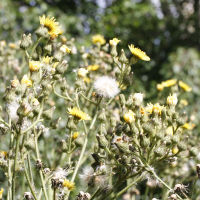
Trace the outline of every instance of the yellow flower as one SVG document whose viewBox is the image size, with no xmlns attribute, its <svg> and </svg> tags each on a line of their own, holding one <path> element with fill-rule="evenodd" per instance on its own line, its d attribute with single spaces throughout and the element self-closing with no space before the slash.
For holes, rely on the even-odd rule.
<svg viewBox="0 0 200 200">
<path fill-rule="evenodd" d="M 5 189 L 1 188 L 0 193 L 0 200 L 2 199 L 2 194 L 4 190 Z"/>
<path fill-rule="evenodd" d="M 93 44 L 101 43 L 100 44 L 102 45 L 106 43 L 106 40 L 103 38 L 105 37 L 99 34 L 96 35 L 92 36 L 92 40 Z"/>
<path fill-rule="evenodd" d="M 178 153 L 179 150 L 177 146 L 173 147 L 172 151 L 174 155 L 175 154 Z"/>
<path fill-rule="evenodd" d="M 185 83 L 181 81 L 178 82 L 180 83 L 178 83 L 181 88 L 188 92 L 192 91 L 192 88 L 188 85 Z"/>
<path fill-rule="evenodd" d="M 26 75 L 24 75 L 21 81 L 21 83 L 23 83 L 27 85 L 28 86 L 32 86 L 32 82 L 30 78 L 29 80 L 29 77 Z"/>
<path fill-rule="evenodd" d="M 162 84 L 157 84 L 157 89 L 158 91 L 162 91 L 164 89 L 164 85 Z"/>
<path fill-rule="evenodd" d="M 87 70 L 92 71 L 97 71 L 95 70 L 99 69 L 99 65 L 95 64 L 93 65 L 89 65 L 87 68 Z"/>
<path fill-rule="evenodd" d="M 75 183 L 71 182 L 70 181 L 65 179 L 63 183 L 63 187 L 67 187 L 69 191 L 71 191 L 75 189 Z"/>
<path fill-rule="evenodd" d="M 16 44 L 14 43 L 9 43 L 9 47 L 15 49 L 16 48 Z"/>
<path fill-rule="evenodd" d="M 131 123 L 135 121 L 135 113 L 133 111 L 129 110 L 129 112 L 128 112 L 124 115 L 124 119 L 127 123 Z"/>
<path fill-rule="evenodd" d="M 89 71 L 83 68 L 80 68 L 78 71 L 78 76 L 82 78 L 84 78 L 88 72 Z"/>
<path fill-rule="evenodd" d="M 171 93 L 169 97 L 168 95 L 167 102 L 168 105 L 176 106 L 177 102 L 178 102 L 177 95 L 175 94 L 171 95 Z"/>
<path fill-rule="evenodd" d="M 16 88 L 19 83 L 19 80 L 17 79 L 13 80 L 11 80 L 11 86 L 14 88 Z"/>
<path fill-rule="evenodd" d="M 50 16 L 46 17 L 44 14 L 42 17 L 39 17 L 40 21 L 40 24 L 43 24 L 45 28 L 46 27 L 48 30 L 48 34 L 53 35 L 51 34 L 55 34 L 57 35 L 61 33 L 61 30 L 58 22 L 55 22 L 56 19 L 54 17 L 50 18 Z"/>
<path fill-rule="evenodd" d="M 184 99 L 182 99 L 180 100 L 180 104 L 181 104 L 185 106 L 189 105 L 188 104 L 188 101 Z"/>
<path fill-rule="evenodd" d="M 3 158 L 7 159 L 8 158 L 8 154 L 7 151 L 1 151 L 0 153 L 0 157 Z"/>
<path fill-rule="evenodd" d="M 84 82 L 89 83 L 90 83 L 90 78 L 86 77 L 84 78 Z"/>
<path fill-rule="evenodd" d="M 165 87 L 170 87 L 176 84 L 177 82 L 177 80 L 175 79 L 172 79 L 162 82 L 162 85 Z"/>
<path fill-rule="evenodd" d="M 146 61 L 150 61 L 150 59 L 146 54 L 146 53 L 142 51 L 138 48 L 135 48 L 134 45 L 130 44 L 132 45 L 128 45 L 129 48 L 132 54 L 138 59 L 140 59 Z"/>
<path fill-rule="evenodd" d="M 74 116 L 74 117 L 79 119 L 77 120 L 91 120 L 90 116 L 77 108 L 78 107 L 73 107 L 75 108 L 70 109 L 72 108 L 68 108 L 69 113 L 68 111 L 69 114 Z"/>
<path fill-rule="evenodd" d="M 72 137 L 73 141 L 74 140 L 79 136 L 79 132 L 74 132 L 74 133 Z"/>
<path fill-rule="evenodd" d="M 118 38 L 113 38 L 113 40 L 109 40 L 109 42 L 111 46 L 115 46 L 120 42 L 122 41 L 117 39 Z"/>
<path fill-rule="evenodd" d="M 161 114 L 161 112 L 164 107 L 165 106 L 162 106 L 158 103 L 154 104 L 154 105 L 150 103 L 151 104 L 147 104 L 146 108 L 145 106 L 145 112 L 146 110 L 147 114 L 152 114 L 153 112 L 156 113 Z"/>
<path fill-rule="evenodd" d="M 43 62 L 44 62 L 48 64 L 49 64 L 50 61 L 52 57 L 47 56 L 43 58 Z"/>
<path fill-rule="evenodd" d="M 192 125 L 188 123 L 185 123 L 182 127 L 186 129 L 191 130 L 195 127 L 195 124 L 192 124 Z"/>
<path fill-rule="evenodd" d="M 72 49 L 69 49 L 66 45 L 62 45 L 60 48 L 60 52 L 61 51 L 64 53 L 68 53 L 69 54 L 71 50 Z"/>
<path fill-rule="evenodd" d="M 32 72 L 38 71 L 41 66 L 42 68 L 42 63 L 41 63 L 38 61 L 30 61 L 29 64 L 29 70 Z"/>
<path fill-rule="evenodd" d="M 56 68 L 59 63 L 60 62 L 56 62 L 53 64 L 53 68 Z"/>
</svg>

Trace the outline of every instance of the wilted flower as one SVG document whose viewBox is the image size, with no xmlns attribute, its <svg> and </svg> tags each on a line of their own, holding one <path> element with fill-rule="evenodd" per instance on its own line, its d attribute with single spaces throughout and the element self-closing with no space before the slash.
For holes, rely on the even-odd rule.
<svg viewBox="0 0 200 200">
<path fill-rule="evenodd" d="M 78 71 L 78 76 L 84 78 L 88 72 L 89 71 L 83 68 L 80 68 Z"/>
<path fill-rule="evenodd" d="M 43 24 L 45 28 L 46 27 L 48 30 L 48 34 L 53 35 L 51 34 L 56 34 L 56 35 L 60 34 L 61 30 L 61 29 L 58 22 L 54 22 L 57 20 L 53 17 L 51 19 L 49 15 L 47 18 L 44 14 L 42 17 L 39 17 L 40 21 L 40 24 Z"/>
<path fill-rule="evenodd" d="M 27 85 L 28 86 L 32 86 L 32 82 L 30 78 L 26 75 L 24 75 L 21 81 L 21 83 L 23 83 Z"/>
<path fill-rule="evenodd" d="M 170 87 L 176 84 L 177 82 L 177 80 L 175 79 L 169 79 L 169 80 L 162 82 L 162 85 L 165 87 Z"/>
<path fill-rule="evenodd" d="M 72 115 L 79 120 L 91 120 L 90 116 L 77 108 L 78 107 L 73 107 L 75 108 L 70 109 L 72 108 L 68 108 L 68 111 L 70 111 L 66 113 L 69 113 L 71 115 Z"/>
<path fill-rule="evenodd" d="M 101 43 L 100 44 L 102 45 L 106 43 L 106 40 L 103 38 L 105 37 L 99 34 L 96 35 L 92 36 L 92 40 L 93 44 Z"/>
<path fill-rule="evenodd" d="M 167 104 L 170 105 L 176 106 L 177 102 L 178 102 L 177 95 L 175 94 L 171 95 L 170 93 L 170 97 L 169 95 L 167 99 Z"/>
<path fill-rule="evenodd" d="M 178 83 L 180 87 L 184 90 L 188 92 L 192 91 L 192 88 L 188 85 L 185 83 L 181 81 L 178 82 L 180 83 Z"/>
<path fill-rule="evenodd" d="M 42 63 L 41 63 L 38 61 L 30 61 L 29 64 L 29 70 L 32 72 L 38 71 L 41 66 L 42 68 Z"/>
<path fill-rule="evenodd" d="M 113 40 L 109 40 L 109 42 L 111 46 L 115 46 L 120 42 L 122 41 L 117 39 L 118 38 L 113 38 Z"/>
<path fill-rule="evenodd" d="M 135 121 L 135 113 L 133 111 L 129 110 L 129 112 L 127 112 L 124 116 L 124 120 L 128 123 L 133 123 L 131 122 Z"/>
<path fill-rule="evenodd" d="M 119 92 L 120 91 L 118 87 L 118 85 L 115 79 L 107 76 L 102 76 L 98 78 L 94 83 L 94 89 L 96 89 L 98 94 L 103 96 L 105 97 L 112 98 L 116 96 Z"/>
<path fill-rule="evenodd" d="M 146 61 L 150 61 L 150 59 L 146 54 L 146 53 L 142 51 L 138 48 L 135 48 L 134 45 L 132 45 L 132 44 L 128 46 L 132 54 L 138 59 L 145 60 Z"/>
<path fill-rule="evenodd" d="M 70 181 L 65 179 L 63 183 L 63 187 L 67 187 L 69 191 L 71 191 L 75 189 L 75 183 L 71 182 Z"/>
<path fill-rule="evenodd" d="M 69 54 L 71 50 L 71 49 L 66 46 L 67 45 L 62 45 L 60 48 L 60 52 L 61 50 L 64 54 L 67 53 Z"/>
</svg>

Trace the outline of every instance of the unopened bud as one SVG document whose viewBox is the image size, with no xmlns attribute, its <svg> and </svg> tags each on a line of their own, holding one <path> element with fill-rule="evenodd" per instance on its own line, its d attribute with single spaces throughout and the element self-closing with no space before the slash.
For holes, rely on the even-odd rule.
<svg viewBox="0 0 200 200">
<path fill-rule="evenodd" d="M 110 120 L 110 125 L 112 128 L 116 127 L 116 118 L 115 117 L 111 117 Z"/>
<path fill-rule="evenodd" d="M 61 121 L 61 117 L 57 118 L 57 119 L 52 121 L 50 124 L 51 128 L 53 129 L 57 129 L 59 125 L 60 119 Z"/>
<path fill-rule="evenodd" d="M 98 116 L 98 121 L 99 119 L 100 123 L 105 123 L 106 122 L 106 118 L 105 109 L 101 109 L 103 110 L 100 112 Z"/>
<path fill-rule="evenodd" d="M 71 115 L 68 117 L 68 121 L 66 127 L 67 129 L 74 130 L 77 128 L 75 124 L 74 125 L 73 117 Z"/>
<path fill-rule="evenodd" d="M 189 136 L 185 137 L 185 139 L 181 141 L 177 144 L 179 151 L 183 151 L 187 150 L 187 145 L 188 137 Z"/>
<path fill-rule="evenodd" d="M 55 106 L 47 110 L 45 110 L 42 114 L 43 118 L 47 120 L 51 120 L 53 116 L 53 114 L 55 110 Z"/>
<path fill-rule="evenodd" d="M 113 45 L 112 47 L 111 45 L 111 50 L 110 54 L 112 57 L 116 57 L 118 55 L 117 51 L 117 47 Z"/>
<path fill-rule="evenodd" d="M 116 142 L 118 141 L 114 142 L 114 143 L 117 147 L 121 153 L 129 153 L 130 151 L 129 152 L 129 147 L 128 143 L 124 142 Z"/>
<path fill-rule="evenodd" d="M 52 44 L 50 43 L 51 44 L 48 43 L 44 46 L 43 51 L 44 49 L 44 54 L 49 54 L 50 55 L 52 51 Z"/>
<path fill-rule="evenodd" d="M 191 156 L 195 156 L 196 157 L 198 155 L 199 151 L 199 146 L 194 146 L 196 147 L 191 147 L 189 150 L 189 152 Z"/>
<path fill-rule="evenodd" d="M 20 47 L 21 49 L 26 50 L 32 45 L 31 35 L 30 33 L 27 37 L 24 33 L 21 40 Z"/>
<path fill-rule="evenodd" d="M 108 146 L 108 142 L 104 135 L 101 135 L 97 134 L 96 137 L 98 141 L 99 147 L 100 148 L 104 148 Z"/>
<path fill-rule="evenodd" d="M 132 71 L 129 75 L 125 76 L 124 76 L 123 80 L 123 84 L 127 86 L 128 86 L 132 85 L 133 79 L 133 73 Z"/>
<path fill-rule="evenodd" d="M 62 74 L 67 70 L 68 66 L 68 62 L 65 60 L 63 60 L 62 63 L 57 65 L 56 68 L 56 72 L 54 73 L 58 74 Z"/>
<path fill-rule="evenodd" d="M 48 30 L 45 26 L 44 28 L 44 24 L 41 24 L 37 30 L 35 31 L 35 35 L 36 34 L 38 38 L 43 37 L 45 37 L 47 35 L 48 31 Z"/>
<path fill-rule="evenodd" d="M 141 138 L 140 143 L 141 147 L 148 147 L 150 144 L 150 138 L 148 138 L 145 136 L 141 136 Z"/>
<path fill-rule="evenodd" d="M 25 148 L 28 150 L 34 150 L 35 148 L 35 143 L 34 136 L 35 135 L 31 134 L 27 141 L 24 143 Z"/>
<path fill-rule="evenodd" d="M 120 94 L 119 97 L 119 99 L 121 107 L 124 107 L 126 103 L 126 100 L 124 95 L 122 94 Z"/>
<path fill-rule="evenodd" d="M 119 57 L 118 61 L 119 59 L 119 62 L 127 64 L 129 63 L 129 61 L 126 56 L 124 50 L 122 49 L 120 53 Z"/>
<path fill-rule="evenodd" d="M 165 154 L 165 149 L 163 145 L 160 145 L 159 147 L 154 150 L 154 152 L 155 156 L 160 157 L 164 156 Z"/>
</svg>

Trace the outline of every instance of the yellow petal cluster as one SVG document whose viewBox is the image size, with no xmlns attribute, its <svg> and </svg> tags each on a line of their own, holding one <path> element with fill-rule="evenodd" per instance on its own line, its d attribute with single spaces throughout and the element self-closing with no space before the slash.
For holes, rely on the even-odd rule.
<svg viewBox="0 0 200 200">
<path fill-rule="evenodd" d="M 2 194 L 4 190 L 5 189 L 1 188 L 0 193 L 0 200 L 2 199 Z"/>
<path fill-rule="evenodd" d="M 74 132 L 74 133 L 72 137 L 73 141 L 74 140 L 79 136 L 79 132 Z"/>
<path fill-rule="evenodd" d="M 195 124 L 192 124 L 192 125 L 188 123 L 185 123 L 182 127 L 186 129 L 191 130 L 195 127 Z"/>
<path fill-rule="evenodd" d="M 157 89 L 158 91 L 162 91 L 164 89 L 164 85 L 161 83 L 162 84 L 157 84 Z"/>
<path fill-rule="evenodd" d="M 66 46 L 67 45 L 63 45 L 60 47 L 60 51 L 62 51 L 64 53 L 68 53 L 69 54 L 71 50 L 71 49 Z"/>
<path fill-rule="evenodd" d="M 49 64 L 50 61 L 52 57 L 47 56 L 43 58 L 43 62 L 44 62 L 48 64 Z"/>
<path fill-rule="evenodd" d="M 97 71 L 95 70 L 99 69 L 100 66 L 96 64 L 92 65 L 89 65 L 87 68 L 88 71 Z"/>
<path fill-rule="evenodd" d="M 32 82 L 30 78 L 26 75 L 24 75 L 21 81 L 21 83 L 23 83 L 27 85 L 28 86 L 32 86 Z"/>
<path fill-rule="evenodd" d="M 75 183 L 71 182 L 68 180 L 64 180 L 63 185 L 63 187 L 67 187 L 69 191 L 71 191 L 75 189 Z"/>
<path fill-rule="evenodd" d="M 13 80 L 11 80 L 11 86 L 14 88 L 16 88 L 19 83 L 19 80 L 17 79 Z"/>
<path fill-rule="evenodd" d="M 75 117 L 79 119 L 77 120 L 91 120 L 90 116 L 77 108 L 78 107 L 74 107 L 71 109 L 72 108 L 68 108 L 68 112 L 69 114 L 74 116 Z"/>
<path fill-rule="evenodd" d="M 9 43 L 9 47 L 15 49 L 17 47 L 15 43 Z"/>
<path fill-rule="evenodd" d="M 146 54 L 146 53 L 142 51 L 138 48 L 135 48 L 134 45 L 130 44 L 132 45 L 128 45 L 129 48 L 131 52 L 136 58 L 146 61 L 150 61 L 150 59 Z"/>
<path fill-rule="evenodd" d="M 100 44 L 102 45 L 106 43 L 106 40 L 103 38 L 105 37 L 99 34 L 96 35 L 92 36 L 92 40 L 93 44 L 101 43 Z"/>
<path fill-rule="evenodd" d="M 176 84 L 177 82 L 177 80 L 175 79 L 169 79 L 169 80 L 162 82 L 162 85 L 165 87 L 170 87 Z"/>
<path fill-rule="evenodd" d="M 124 119 L 127 123 L 131 123 L 135 121 L 135 113 L 133 111 L 129 110 L 129 112 L 128 112 L 124 115 Z"/>
<path fill-rule="evenodd" d="M 80 68 L 78 71 L 78 76 L 82 78 L 84 78 L 88 72 L 89 71 L 83 68 Z"/>
<path fill-rule="evenodd" d="M 90 78 L 86 77 L 84 79 L 85 84 L 86 83 L 90 83 Z"/>
<path fill-rule="evenodd" d="M 39 70 L 40 67 L 42 67 L 42 63 L 41 63 L 38 61 L 30 61 L 29 64 L 29 69 L 31 72 L 35 72 Z"/>
<path fill-rule="evenodd" d="M 48 34 L 53 35 L 51 34 L 55 34 L 57 35 L 61 33 L 61 29 L 58 22 L 54 22 L 57 20 L 53 17 L 51 19 L 49 15 L 47 18 L 44 14 L 42 17 L 39 17 L 40 21 L 40 24 L 43 24 L 45 28 L 46 27 L 48 30 Z"/>
<path fill-rule="evenodd" d="M 169 97 L 168 95 L 167 102 L 168 105 L 176 106 L 177 102 L 178 102 L 177 95 L 175 94 L 171 95 L 171 93 Z"/>
<path fill-rule="evenodd" d="M 122 41 L 117 39 L 118 38 L 113 38 L 113 40 L 109 40 L 109 42 L 111 46 L 115 46 L 120 42 Z"/>
<path fill-rule="evenodd" d="M 6 151 L 1 151 L 0 153 L 0 157 L 7 159 L 8 157 L 8 152 Z"/>
<path fill-rule="evenodd" d="M 192 91 L 192 88 L 188 85 L 182 81 L 178 81 L 180 82 L 178 83 L 181 88 L 188 92 Z"/>
<path fill-rule="evenodd" d="M 146 105 L 148 106 L 145 107 L 145 112 L 147 112 L 147 114 L 152 114 L 153 112 L 156 113 L 161 114 L 161 112 L 164 107 L 165 106 L 162 106 L 158 103 L 154 104 L 154 105 L 150 103 Z"/>
</svg>

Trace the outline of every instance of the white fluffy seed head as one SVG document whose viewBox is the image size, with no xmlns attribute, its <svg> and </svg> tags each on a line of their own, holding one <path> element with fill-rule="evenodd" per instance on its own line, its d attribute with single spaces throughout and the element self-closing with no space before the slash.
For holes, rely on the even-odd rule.
<svg viewBox="0 0 200 200">
<path fill-rule="evenodd" d="M 65 179 L 68 174 L 66 171 L 61 168 L 58 168 L 53 174 L 53 178 L 60 179 Z"/>
<path fill-rule="evenodd" d="M 17 122 L 16 121 L 18 120 L 19 116 L 17 114 L 17 109 L 19 108 L 20 104 L 19 105 L 18 101 L 14 101 L 12 102 L 7 104 L 7 108 L 8 110 L 9 116 L 12 120 L 13 121 Z"/>
<path fill-rule="evenodd" d="M 94 88 L 97 92 L 98 94 L 103 96 L 105 97 L 112 98 L 116 96 L 120 91 L 118 87 L 118 85 L 115 79 L 107 76 L 102 76 L 100 77 L 95 81 L 93 87 L 94 85 Z"/>
<path fill-rule="evenodd" d="M 87 167 L 83 169 L 83 173 L 79 175 L 80 177 L 81 178 L 88 184 L 93 176 L 94 176 L 94 169 L 91 167 Z"/>
</svg>

